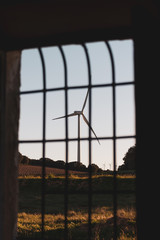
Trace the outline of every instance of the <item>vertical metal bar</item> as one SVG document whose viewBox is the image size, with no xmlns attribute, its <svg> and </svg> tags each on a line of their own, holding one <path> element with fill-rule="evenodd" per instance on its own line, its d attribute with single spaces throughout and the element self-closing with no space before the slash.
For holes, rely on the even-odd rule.
<svg viewBox="0 0 160 240">
<path fill-rule="evenodd" d="M 80 151 L 81 153 L 80 146 L 80 115 L 78 115 L 78 138 L 77 151 L 77 158 L 79 164 L 81 160 L 81 158 Z"/>
<path fill-rule="evenodd" d="M 116 88 L 115 81 L 115 71 L 114 60 L 112 50 L 108 42 L 105 42 L 108 50 L 111 62 L 112 72 L 112 82 L 113 86 L 112 89 L 112 93 L 113 117 L 113 162 L 114 170 L 113 187 L 113 203 L 114 225 L 114 240 L 118 239 L 117 238 L 117 179 L 116 162 L 116 91 L 115 86 Z"/>
<path fill-rule="evenodd" d="M 92 238 L 92 152 L 91 135 L 91 131 L 89 128 L 89 164 L 88 168 L 89 172 L 88 171 L 89 175 L 88 184 L 89 184 L 88 199 L 88 239 L 91 240 Z M 92 107 L 91 88 L 92 83 L 91 74 L 91 66 L 89 57 L 88 50 L 85 44 L 82 44 L 82 46 L 84 50 L 87 62 L 88 74 L 88 85 L 90 90 L 89 99 L 89 123 L 91 124 Z"/>
<path fill-rule="evenodd" d="M 42 207 L 41 211 L 42 217 L 42 239 L 44 239 L 45 230 L 44 225 L 45 227 L 45 153 L 46 133 L 46 78 L 45 63 L 43 53 L 41 49 L 42 48 L 38 48 L 39 53 L 41 61 L 42 66 L 43 84 L 43 121 L 42 130 L 43 128 L 42 135 L 42 142 L 43 140 L 42 147 L 42 180 Z"/>
<path fill-rule="evenodd" d="M 65 213 L 64 211 L 65 217 L 65 232 L 64 239 L 67 240 L 68 240 L 68 185 L 69 181 L 68 176 L 68 158 L 69 154 L 68 147 L 68 119 L 66 116 L 65 121 L 65 140 L 66 138 L 65 144 L 66 142 L 65 150 L 66 154 L 65 159 L 66 157 L 65 172 L 65 192 L 64 199 Z M 62 47 L 60 45 L 59 48 L 62 57 L 64 68 L 64 76 L 65 94 L 65 115 L 68 115 L 68 86 L 67 69 L 67 64 L 64 52 Z"/>
<path fill-rule="evenodd" d="M 6 112 L 6 98 L 5 94 L 6 90 L 6 52 L 0 52 L 0 95 L 0 239 L 4 239 L 4 219 L 5 215 L 4 208 L 4 177 L 5 159 L 5 155 L 6 131 L 5 133 L 6 127 L 6 118 L 5 120 Z"/>
</svg>

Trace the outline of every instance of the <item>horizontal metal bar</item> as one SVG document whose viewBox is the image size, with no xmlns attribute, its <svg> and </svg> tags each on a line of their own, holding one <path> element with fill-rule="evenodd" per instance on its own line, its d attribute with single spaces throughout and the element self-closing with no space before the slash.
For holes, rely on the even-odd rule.
<svg viewBox="0 0 160 240">
<path fill-rule="evenodd" d="M 111 196 L 114 192 L 114 190 L 106 190 L 104 191 L 92 191 L 91 194 L 96 195 L 104 195 L 108 194 L 106 195 L 111 194 Z M 88 191 L 87 190 L 85 191 L 79 191 L 81 190 L 75 191 L 69 191 L 68 189 L 68 194 L 73 195 L 85 195 L 86 193 L 86 197 L 88 195 Z M 136 189 L 135 191 L 133 190 L 118 190 L 116 191 L 117 195 L 120 194 L 134 194 L 136 193 Z M 64 191 L 54 191 L 50 193 L 46 193 L 47 195 L 58 194 L 63 195 L 64 193 Z"/>
<path fill-rule="evenodd" d="M 16 240 L 44 240 L 44 238 L 40 238 L 29 236 L 31 237 L 16 237 Z M 47 238 L 47 240 L 53 240 L 53 238 Z M 34 236 L 34 233 L 33 234 Z"/>
<path fill-rule="evenodd" d="M 82 89 L 87 88 L 88 90 L 88 85 L 84 85 L 80 86 L 71 86 L 65 87 L 53 88 L 49 88 L 45 90 L 42 89 L 32 90 L 24 91 L 20 91 L 19 95 L 30 94 L 43 93 L 45 91 L 45 92 L 60 91 L 68 90 L 77 89 Z M 109 83 L 107 84 L 95 84 L 91 85 L 91 88 L 95 88 L 108 87 L 113 87 L 113 84 L 114 83 Z M 114 86 L 120 86 L 129 85 L 133 85 L 136 83 L 133 81 L 129 81 L 127 82 L 118 82 L 114 84 Z"/>
<path fill-rule="evenodd" d="M 129 135 L 127 136 L 108 137 L 99 137 L 98 139 L 103 141 L 104 140 L 111 140 L 118 139 L 116 140 L 121 139 L 127 139 L 136 138 L 136 135 Z M 66 140 L 71 142 L 78 141 L 78 138 L 67 138 L 69 139 L 62 138 L 64 139 L 47 139 L 45 140 L 46 143 L 55 142 L 66 142 Z M 19 144 L 30 143 L 43 143 L 44 141 L 42 140 L 38 140 L 34 139 L 36 140 L 19 140 L 18 142 Z M 80 138 L 80 141 L 88 141 L 90 140 L 95 141 L 93 140 L 97 141 L 97 140 L 94 136 L 92 139 L 92 137 L 90 138 Z"/>
<path fill-rule="evenodd" d="M 113 85 L 116 86 L 133 85 L 135 85 L 135 82 L 133 81 L 128 81 L 126 82 L 119 82 L 115 83 L 101 84 L 95 84 L 91 85 L 91 89 L 93 86 L 93 88 L 106 87 L 113 87 Z"/>
</svg>

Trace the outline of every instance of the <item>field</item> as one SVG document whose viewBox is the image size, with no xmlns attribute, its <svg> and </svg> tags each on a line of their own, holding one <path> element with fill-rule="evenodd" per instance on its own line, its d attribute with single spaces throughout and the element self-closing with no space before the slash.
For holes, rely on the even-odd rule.
<svg viewBox="0 0 160 240">
<path fill-rule="evenodd" d="M 18 238 L 23 240 L 26 236 L 30 238 L 34 237 L 41 238 L 41 191 L 42 181 L 40 176 L 23 176 L 25 175 L 19 177 L 19 203 L 18 226 Z M 109 240 L 113 239 L 113 197 L 112 193 L 113 187 L 113 176 L 106 175 L 92 176 L 92 189 L 93 193 L 92 198 L 92 240 Z M 68 234 L 70 240 L 78 239 L 81 240 L 88 240 L 88 177 L 72 173 L 69 178 L 68 189 L 69 193 L 68 200 L 68 227 L 69 231 Z M 45 195 L 45 239 L 51 239 L 64 240 L 64 200 L 65 178 L 63 174 L 53 173 L 46 176 Z M 117 189 L 119 192 L 117 199 L 118 207 L 117 213 L 118 235 L 118 240 L 132 239 L 136 239 L 136 223 L 135 200 L 135 195 L 131 192 L 135 190 L 135 176 L 117 176 Z M 122 190 L 129 191 L 125 193 L 121 193 Z"/>
<path fill-rule="evenodd" d="M 19 167 L 19 176 L 41 176 L 42 171 L 42 167 L 40 166 L 36 166 L 20 164 Z M 51 168 L 47 167 L 45 168 L 46 172 L 46 175 L 52 174 L 57 175 L 63 175 L 65 174 L 65 170 L 63 169 Z M 69 170 L 69 174 L 80 174 L 84 175 L 84 172 L 80 172 L 80 173 L 75 171 Z"/>
</svg>

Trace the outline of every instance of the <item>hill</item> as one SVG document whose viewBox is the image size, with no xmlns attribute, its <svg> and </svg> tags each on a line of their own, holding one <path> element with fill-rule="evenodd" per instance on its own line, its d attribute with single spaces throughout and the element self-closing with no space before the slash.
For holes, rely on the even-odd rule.
<svg viewBox="0 0 160 240">
<path fill-rule="evenodd" d="M 37 159 L 31 159 L 26 156 L 25 156 L 20 153 L 19 152 L 18 160 L 20 167 L 20 168 L 26 169 L 27 172 L 27 168 L 20 165 L 29 166 L 40 167 L 40 168 L 34 168 L 35 170 L 35 172 L 39 170 L 37 169 L 41 169 L 42 165 L 43 165 L 43 158 Z M 45 166 L 49 168 L 57 169 L 64 174 L 66 166 L 66 164 L 63 160 L 59 160 L 55 161 L 49 158 L 45 158 Z M 88 167 L 87 167 L 83 164 L 76 161 L 73 161 L 68 163 L 68 170 L 71 171 L 84 172 L 88 172 Z M 102 173 L 103 171 L 103 170 L 99 168 L 96 164 L 92 164 L 91 166 L 92 168 L 92 172 L 93 174 Z M 56 172 L 56 170 L 53 170 L 53 172 Z M 32 169 L 30 168 L 28 168 L 28 169 Z M 47 171 L 51 171 L 51 169 L 50 170 Z M 62 171 L 60 171 L 60 170 L 64 170 Z"/>
<path fill-rule="evenodd" d="M 19 176 L 41 176 L 42 174 L 42 168 L 41 166 L 37 166 L 29 165 L 19 164 Z M 46 172 L 46 175 L 51 175 L 49 174 L 56 175 L 65 175 L 65 169 L 61 169 L 55 168 L 47 167 L 45 168 Z M 77 174 L 83 175 L 86 173 L 84 172 L 76 171 L 72 170 L 68 170 L 69 174 Z"/>
</svg>

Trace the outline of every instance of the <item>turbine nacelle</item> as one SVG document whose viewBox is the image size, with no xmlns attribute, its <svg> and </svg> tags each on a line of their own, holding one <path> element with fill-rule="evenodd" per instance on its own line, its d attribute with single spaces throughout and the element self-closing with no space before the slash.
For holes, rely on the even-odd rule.
<svg viewBox="0 0 160 240">
<path fill-rule="evenodd" d="M 76 115 L 80 115 L 84 112 L 80 111 L 74 111 L 74 114 Z"/>
</svg>

